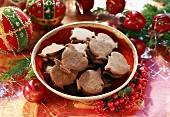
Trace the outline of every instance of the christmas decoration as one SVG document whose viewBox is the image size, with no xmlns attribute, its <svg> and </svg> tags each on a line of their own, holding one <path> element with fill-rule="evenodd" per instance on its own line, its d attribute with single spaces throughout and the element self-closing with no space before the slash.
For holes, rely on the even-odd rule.
<svg viewBox="0 0 170 117">
<path fill-rule="evenodd" d="M 128 30 L 124 29 L 122 30 L 124 34 L 128 36 L 130 38 L 139 38 L 143 40 L 146 43 L 147 47 L 150 47 L 155 49 L 156 51 L 155 45 L 160 44 L 166 46 L 167 50 L 170 48 L 170 39 L 169 41 L 170 36 L 170 32 L 169 25 L 170 25 L 169 16 L 168 14 L 170 10 L 170 4 L 167 4 L 164 8 L 158 9 L 157 7 L 150 4 L 145 4 L 144 6 L 144 10 L 140 12 L 144 15 L 144 16 L 146 20 L 145 27 L 139 31 L 137 32 L 132 30 Z M 158 18 L 158 14 L 164 14 L 160 17 L 165 16 L 166 16 L 163 20 L 163 18 L 160 20 L 156 22 L 154 21 L 153 23 L 154 17 L 157 18 Z M 153 24 L 157 24 L 155 25 L 153 27 Z M 122 19 L 123 19 L 123 17 L 119 18 Z M 123 24 L 123 21 L 122 22 Z"/>
<path fill-rule="evenodd" d="M 32 78 L 32 79 L 27 81 L 24 85 L 23 90 L 23 94 L 26 99 L 30 102 L 37 102 L 37 103 L 41 101 L 41 100 L 44 96 L 46 87 L 39 81 L 41 80 L 39 80 L 35 77 L 36 78 Z"/>
<path fill-rule="evenodd" d="M 18 76 L 20 76 L 26 73 L 27 73 L 26 77 L 24 78 L 28 79 L 32 79 L 30 78 L 35 76 L 35 74 L 33 72 L 32 67 L 30 65 L 31 61 L 31 57 L 27 57 L 29 58 L 25 58 L 13 61 L 8 63 L 9 67 L 9 70 L 1 75 L 1 77 L 4 81 L 6 79 L 10 80 L 13 79 Z"/>
<path fill-rule="evenodd" d="M 126 4 L 125 0 L 107 0 L 106 3 L 106 10 L 111 14 L 116 14 L 122 12 L 124 9 Z"/>
<path fill-rule="evenodd" d="M 144 101 L 144 97 L 145 97 L 143 92 L 147 83 L 148 79 L 147 81 L 148 76 L 147 71 L 148 73 L 148 69 L 146 66 L 145 61 L 141 58 L 139 58 L 139 61 L 137 70 L 133 78 L 126 87 L 118 92 L 107 98 L 100 100 L 96 101 L 96 103 L 94 107 L 95 111 L 101 116 L 107 115 L 115 113 L 122 115 L 126 112 L 131 110 L 134 106 L 135 104 L 139 105 L 141 103 L 138 103 Z"/>
<path fill-rule="evenodd" d="M 32 27 L 30 19 L 28 18 L 24 12 L 19 9 L 20 8 L 14 7 L 9 6 L 7 7 L 1 7 L 0 10 L 0 49 L 5 52 L 13 52 L 17 51 L 18 52 L 26 48 L 29 43 L 31 37 L 32 31 Z"/>
<path fill-rule="evenodd" d="M 48 29 L 53 28 L 59 25 L 60 24 L 62 19 L 63 19 L 65 12 L 66 9 L 65 2 L 64 0 L 28 0 L 26 4 L 26 8 L 29 16 L 31 17 L 31 19 L 35 25 L 39 27 L 44 29 Z"/>
<path fill-rule="evenodd" d="M 94 4 L 94 0 L 75 0 L 76 7 L 81 14 L 88 13 L 89 13 L 92 8 L 93 8 Z"/>
</svg>

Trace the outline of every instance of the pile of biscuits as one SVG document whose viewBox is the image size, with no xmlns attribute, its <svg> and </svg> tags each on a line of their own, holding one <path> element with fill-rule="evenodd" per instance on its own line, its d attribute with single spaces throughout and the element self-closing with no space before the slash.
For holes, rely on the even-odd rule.
<svg viewBox="0 0 170 117">
<path fill-rule="evenodd" d="M 77 91 L 81 92 L 86 96 L 90 95 L 94 95 L 101 94 L 106 84 L 103 78 L 103 74 L 108 74 L 113 78 L 121 78 L 125 75 L 130 72 L 130 66 L 127 62 L 123 55 L 114 49 L 118 48 L 118 43 L 115 43 L 111 37 L 106 34 L 102 33 L 98 33 L 96 36 L 94 32 L 84 28 L 75 28 L 72 30 L 72 34 L 70 37 L 71 43 L 69 43 L 65 45 L 53 43 L 50 45 L 44 48 L 39 55 L 40 57 L 41 55 L 43 62 L 44 60 L 43 68 L 44 66 L 44 74 L 49 76 L 53 82 L 53 86 L 57 87 L 63 90 L 64 90 L 65 86 L 67 86 L 71 84 L 76 84 Z"/>
</svg>

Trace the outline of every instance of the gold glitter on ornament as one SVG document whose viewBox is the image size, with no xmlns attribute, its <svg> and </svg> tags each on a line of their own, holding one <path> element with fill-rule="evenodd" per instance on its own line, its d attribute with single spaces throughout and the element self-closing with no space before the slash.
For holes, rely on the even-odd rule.
<svg viewBox="0 0 170 117">
<path fill-rule="evenodd" d="M 4 44 L 7 48 L 9 51 L 13 51 L 13 50 L 6 37 L 9 35 L 9 36 L 13 36 L 14 33 L 15 35 L 18 31 L 22 31 L 21 30 L 26 28 L 31 24 L 31 20 L 29 18 L 28 22 L 24 23 L 26 24 L 21 27 L 19 27 L 20 25 L 20 23 L 18 22 L 16 22 L 16 26 L 18 26 L 19 28 L 15 30 L 13 31 L 9 30 L 8 33 L 5 33 L 4 30 L 4 26 L 2 21 L 3 21 L 2 17 L 4 8 L 0 8 L 0 37 L 2 40 Z M 9 18 L 14 18 L 14 14 L 13 13 L 10 17 L 10 15 L 5 15 Z M 10 9 L 5 9 L 6 11 L 11 12 Z M 25 36 L 23 35 L 25 34 L 20 34 L 21 37 Z"/>
<path fill-rule="evenodd" d="M 49 8 L 44 12 L 49 13 L 50 13 L 50 8 Z"/>
</svg>

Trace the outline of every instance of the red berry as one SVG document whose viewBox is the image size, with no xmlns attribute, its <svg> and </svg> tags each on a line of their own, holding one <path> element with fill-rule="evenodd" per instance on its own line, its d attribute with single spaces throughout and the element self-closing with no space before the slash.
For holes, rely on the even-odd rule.
<svg viewBox="0 0 170 117">
<path fill-rule="evenodd" d="M 145 81 L 143 81 L 142 86 L 146 86 L 147 82 Z"/>
<path fill-rule="evenodd" d="M 128 103 L 125 99 L 124 104 L 125 105 L 129 104 Z"/>
<path fill-rule="evenodd" d="M 126 104 L 125 107 L 125 108 L 129 110 L 131 107 L 131 105 L 130 104 Z"/>
<path fill-rule="evenodd" d="M 110 110 L 104 110 L 103 113 L 104 116 L 108 115 L 109 111 Z"/>
<path fill-rule="evenodd" d="M 128 85 L 134 87 L 135 87 L 135 83 L 132 82 Z"/>
<path fill-rule="evenodd" d="M 123 98 L 126 100 L 128 96 L 126 95 L 128 94 L 124 94 Z"/>
<path fill-rule="evenodd" d="M 135 101 L 135 99 L 136 99 L 134 95 L 131 95 L 130 98 L 131 101 Z"/>
<path fill-rule="evenodd" d="M 140 77 L 140 79 L 138 79 L 138 83 L 141 84 L 143 83 L 143 81 Z"/>
<path fill-rule="evenodd" d="M 134 93 L 135 91 L 134 87 L 133 89 L 132 87 L 131 93 Z"/>
<path fill-rule="evenodd" d="M 142 85 L 140 84 L 139 83 L 136 87 L 137 90 L 141 90 L 142 89 Z"/>
<path fill-rule="evenodd" d="M 108 107 L 110 108 L 114 106 L 114 103 L 111 101 L 110 100 L 107 104 Z"/>
<path fill-rule="evenodd" d="M 104 101 L 102 100 L 98 100 L 97 99 L 96 104 L 104 104 Z"/>
<path fill-rule="evenodd" d="M 141 75 L 144 77 L 142 78 L 147 78 L 147 76 L 148 76 L 146 72 L 142 71 L 144 72 L 141 72 Z"/>
<path fill-rule="evenodd" d="M 119 101 L 117 100 L 115 100 L 114 103 L 115 106 L 118 106 L 119 105 Z"/>
<path fill-rule="evenodd" d="M 133 102 L 129 102 L 130 108 L 133 108 L 134 107 L 134 103 Z"/>
<path fill-rule="evenodd" d="M 124 98 L 119 98 L 119 101 L 121 104 L 125 101 Z"/>
<path fill-rule="evenodd" d="M 117 109 L 114 107 L 115 106 L 111 107 L 108 109 L 112 112 L 113 112 Z"/>
<path fill-rule="evenodd" d="M 140 95 L 138 94 L 140 93 L 135 93 L 133 94 L 136 99 L 138 99 Z"/>
<path fill-rule="evenodd" d="M 117 99 L 118 98 L 118 94 L 113 94 L 112 97 L 113 99 Z"/>
</svg>

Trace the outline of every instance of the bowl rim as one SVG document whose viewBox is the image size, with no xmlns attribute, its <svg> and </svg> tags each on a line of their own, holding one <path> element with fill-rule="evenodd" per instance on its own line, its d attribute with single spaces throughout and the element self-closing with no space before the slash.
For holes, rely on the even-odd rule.
<svg viewBox="0 0 170 117">
<path fill-rule="evenodd" d="M 108 26 L 101 23 L 89 21 L 83 21 L 79 22 L 75 22 L 67 24 L 65 24 L 53 29 L 45 34 L 45 35 L 41 37 L 34 47 L 31 56 L 31 64 L 34 72 L 36 76 L 44 86 L 54 93 L 64 98 L 77 101 L 92 101 L 96 100 L 103 99 L 112 95 L 122 89 L 130 82 L 134 75 L 137 69 L 138 59 L 137 52 L 135 47 L 128 37 L 123 34 L 122 32 L 117 29 L 113 27 Z M 120 35 L 126 39 L 125 41 L 130 44 L 133 54 L 134 59 L 133 70 L 131 72 L 130 76 L 128 78 L 122 85 L 115 89 L 111 91 L 106 93 L 93 96 L 84 96 L 86 97 L 79 96 L 75 96 L 60 92 L 50 86 L 44 81 L 41 78 L 36 70 L 36 65 L 35 58 L 37 54 L 38 49 L 43 41 L 47 39 L 48 39 L 53 36 L 59 31 L 65 28 L 66 27 L 75 27 L 77 25 L 81 26 L 85 26 L 89 25 L 93 27 L 94 25 L 98 25 L 98 26 L 103 28 L 104 29 L 106 28 L 110 30 L 108 31 L 115 31 Z"/>
</svg>

